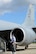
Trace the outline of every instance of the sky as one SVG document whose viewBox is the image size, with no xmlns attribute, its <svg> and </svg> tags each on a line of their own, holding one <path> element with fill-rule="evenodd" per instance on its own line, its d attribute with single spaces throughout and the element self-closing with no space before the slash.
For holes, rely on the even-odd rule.
<svg viewBox="0 0 36 54">
<path fill-rule="evenodd" d="M 8 13 L 7 13 L 0 15 L 0 20 L 4 20 L 10 22 L 19 23 L 17 24 L 22 24 L 25 19 L 27 10 L 29 8 L 25 7 L 24 6 L 24 10 L 21 12 L 20 10 Z M 27 9 L 26 10 L 26 8 L 27 8 Z"/>
<path fill-rule="evenodd" d="M 9 21 L 7 22 L 12 22 L 16 23 L 21 24 L 25 21 L 27 12 L 29 5 L 29 3 L 35 4 L 36 6 L 36 0 L 0 0 L 0 20 Z M 34 16 L 35 20 L 35 26 L 36 24 L 36 7 L 35 10 L 35 18 Z M 20 3 L 20 1 L 21 1 L 21 2 Z M 32 3 L 32 1 L 33 1 L 33 2 Z M 26 3 L 27 3 L 27 4 L 26 5 Z"/>
</svg>

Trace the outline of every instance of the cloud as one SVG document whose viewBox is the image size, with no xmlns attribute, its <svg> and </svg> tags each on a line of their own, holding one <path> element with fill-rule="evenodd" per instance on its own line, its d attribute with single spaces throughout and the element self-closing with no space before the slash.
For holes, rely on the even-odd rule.
<svg viewBox="0 0 36 54">
<path fill-rule="evenodd" d="M 36 0 L 27 0 L 27 3 L 32 4 L 36 5 L 34 4 L 36 4 Z"/>
<path fill-rule="evenodd" d="M 2 6 L 6 4 L 11 2 L 11 0 L 0 0 L 0 6 Z"/>
<path fill-rule="evenodd" d="M 5 12 L 9 12 L 11 8 L 10 7 L 12 0 L 0 0 L 0 14 L 4 14 Z"/>
<path fill-rule="evenodd" d="M 31 4 L 29 3 L 36 4 L 36 0 L 0 0 L 0 14 L 5 14 L 3 13 L 7 12 L 5 13 L 14 11 L 18 10 L 18 8 L 25 5 L 26 4 Z M 22 9 L 23 9 L 23 8 L 22 7 Z"/>
</svg>

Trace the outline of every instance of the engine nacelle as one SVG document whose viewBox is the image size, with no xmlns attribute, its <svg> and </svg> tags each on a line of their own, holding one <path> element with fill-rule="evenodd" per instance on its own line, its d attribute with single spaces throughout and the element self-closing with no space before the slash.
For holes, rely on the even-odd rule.
<svg viewBox="0 0 36 54">
<path fill-rule="evenodd" d="M 20 28 L 17 28 L 13 29 L 14 36 L 16 37 L 16 43 L 17 41 L 18 45 L 22 45 L 23 47 L 23 45 L 27 45 L 31 43 L 32 43 L 35 38 L 35 32 L 31 29 L 24 28 L 26 29 L 24 29 Z M 10 34 L 11 36 L 12 34 L 12 30 Z"/>
<path fill-rule="evenodd" d="M 31 43 L 35 40 L 36 36 L 34 31 L 32 30 L 34 29 L 30 29 L 26 28 L 24 29 L 25 33 L 24 39 L 26 39 L 22 42 L 24 42 L 23 45 L 27 45 Z"/>
</svg>

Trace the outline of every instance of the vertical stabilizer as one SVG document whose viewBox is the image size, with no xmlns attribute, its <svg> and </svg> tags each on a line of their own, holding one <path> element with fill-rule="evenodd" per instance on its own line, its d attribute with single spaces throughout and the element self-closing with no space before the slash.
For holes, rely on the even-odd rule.
<svg viewBox="0 0 36 54">
<path fill-rule="evenodd" d="M 23 28 L 24 26 L 33 27 L 34 25 L 34 5 L 30 4 L 27 12 L 26 18 L 23 24 L 22 23 Z"/>
</svg>

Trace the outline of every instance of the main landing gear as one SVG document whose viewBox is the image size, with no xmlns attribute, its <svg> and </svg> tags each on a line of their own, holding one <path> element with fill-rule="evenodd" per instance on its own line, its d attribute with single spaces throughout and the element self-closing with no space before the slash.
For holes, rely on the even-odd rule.
<svg viewBox="0 0 36 54">
<path fill-rule="evenodd" d="M 26 45 L 25 48 L 26 50 L 28 47 L 28 45 Z"/>
</svg>

